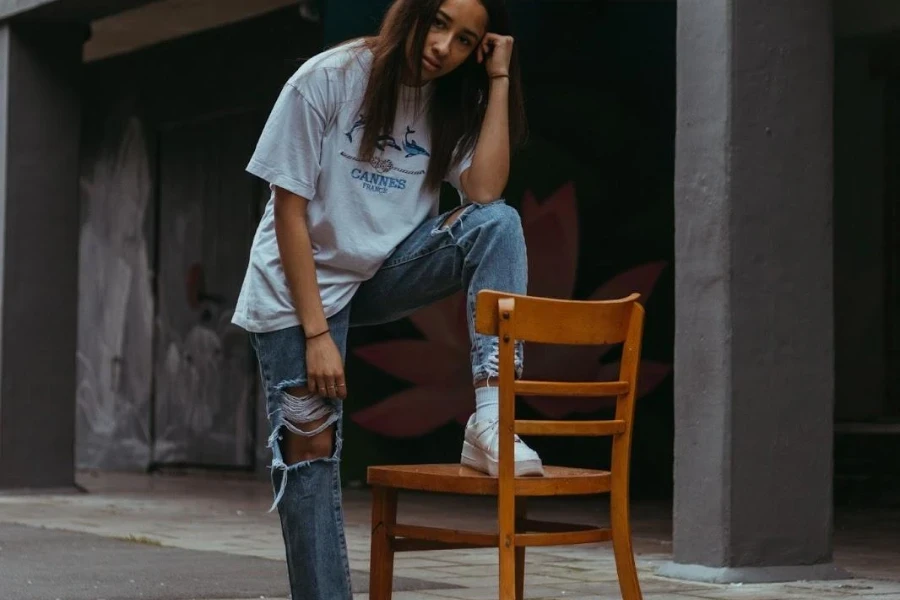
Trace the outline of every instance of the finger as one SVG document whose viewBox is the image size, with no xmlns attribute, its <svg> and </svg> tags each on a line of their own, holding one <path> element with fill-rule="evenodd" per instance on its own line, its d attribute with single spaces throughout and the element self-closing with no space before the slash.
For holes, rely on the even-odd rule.
<svg viewBox="0 0 900 600">
<path fill-rule="evenodd" d="M 331 386 L 330 391 L 332 398 L 341 398 L 343 388 L 338 385 L 343 382 L 343 378 L 341 374 L 339 374 L 332 378 L 329 384 Z"/>
<path fill-rule="evenodd" d="M 336 397 L 336 389 L 335 380 L 332 378 L 327 378 L 324 383 L 325 385 L 325 394 L 328 398 L 332 398 Z"/>
<path fill-rule="evenodd" d="M 317 393 L 317 379 L 312 376 L 308 376 L 307 386 L 308 390 L 308 393 L 312 395 Z"/>
<path fill-rule="evenodd" d="M 338 398 L 343 398 L 345 395 L 346 386 L 345 382 L 345 378 L 343 370 L 336 372 L 334 377 L 335 395 Z"/>
</svg>

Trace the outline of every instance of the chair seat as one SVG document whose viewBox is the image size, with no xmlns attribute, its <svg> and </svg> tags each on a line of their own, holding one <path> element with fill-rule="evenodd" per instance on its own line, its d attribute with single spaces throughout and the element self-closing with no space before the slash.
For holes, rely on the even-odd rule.
<svg viewBox="0 0 900 600">
<path fill-rule="evenodd" d="M 367 469 L 367 480 L 370 485 L 401 489 L 474 495 L 498 495 L 498 479 L 457 463 L 453 464 L 431 464 L 384 466 L 372 466 Z M 563 467 L 544 466 L 544 476 L 515 477 L 515 495 L 520 496 L 542 496 L 596 494 L 610 492 L 610 471 Z"/>
</svg>

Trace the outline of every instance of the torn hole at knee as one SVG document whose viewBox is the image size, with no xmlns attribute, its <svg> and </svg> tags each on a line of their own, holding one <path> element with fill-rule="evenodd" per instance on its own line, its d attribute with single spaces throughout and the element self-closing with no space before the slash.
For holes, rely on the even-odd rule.
<svg viewBox="0 0 900 600">
<path fill-rule="evenodd" d="M 282 452 L 288 465 L 300 464 L 314 460 L 330 458 L 335 450 L 335 424 L 339 416 L 334 404 L 318 395 L 310 394 L 305 388 L 293 388 L 282 391 L 281 409 L 283 420 L 282 425 L 287 431 L 281 442 Z"/>
<path fill-rule="evenodd" d="M 292 432 L 287 433 L 281 441 L 281 447 L 287 467 L 294 467 L 309 463 L 313 461 L 333 458 L 335 453 L 335 429 L 332 424 L 317 434 L 310 436 L 296 434 Z"/>
</svg>

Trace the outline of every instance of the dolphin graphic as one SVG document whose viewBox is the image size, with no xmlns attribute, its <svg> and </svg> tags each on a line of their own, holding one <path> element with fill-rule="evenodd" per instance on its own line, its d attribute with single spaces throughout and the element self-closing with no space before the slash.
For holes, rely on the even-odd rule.
<svg viewBox="0 0 900 600">
<path fill-rule="evenodd" d="M 378 149 L 383 151 L 386 147 L 390 147 L 400 151 L 404 150 L 398 145 L 393 136 L 389 135 L 382 135 L 377 139 L 376 144 Z"/>
<path fill-rule="evenodd" d="M 352 134 L 358 129 L 364 126 L 365 122 L 365 116 L 361 115 L 360 116 L 353 125 L 350 131 L 345 133 L 345 134 L 350 142 L 353 142 Z"/>
<path fill-rule="evenodd" d="M 408 125 L 404 141 L 404 148 L 407 153 L 405 158 L 418 155 L 430 156 L 430 153 L 424 148 L 418 145 L 415 141 L 410 139 L 410 134 L 416 133 Z"/>
</svg>

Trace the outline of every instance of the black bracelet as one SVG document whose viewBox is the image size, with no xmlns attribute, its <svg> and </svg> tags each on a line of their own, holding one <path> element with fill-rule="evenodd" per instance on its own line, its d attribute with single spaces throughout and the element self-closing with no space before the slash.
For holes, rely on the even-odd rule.
<svg viewBox="0 0 900 600">
<path fill-rule="evenodd" d="M 315 338 L 320 337 L 330 332 L 330 328 L 326 328 L 323 332 L 310 336 L 306 336 L 306 340 L 308 341 Z"/>
</svg>

